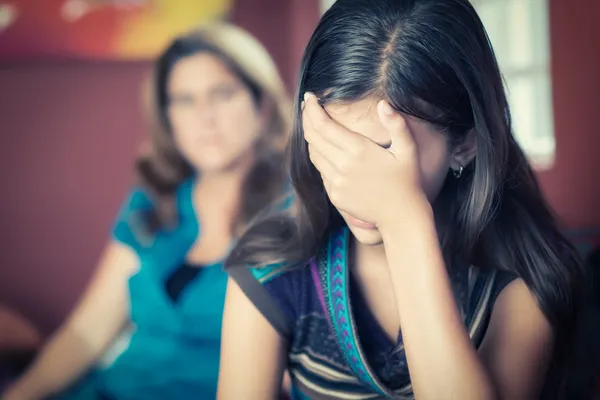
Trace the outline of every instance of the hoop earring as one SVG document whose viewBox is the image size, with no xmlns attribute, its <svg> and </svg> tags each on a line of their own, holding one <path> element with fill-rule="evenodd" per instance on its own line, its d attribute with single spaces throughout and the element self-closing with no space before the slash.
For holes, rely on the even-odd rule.
<svg viewBox="0 0 600 400">
<path fill-rule="evenodd" d="M 463 173 L 464 169 L 464 167 L 463 166 L 459 164 L 459 168 L 457 170 L 453 170 L 453 174 L 456 179 L 460 179 Z"/>
</svg>

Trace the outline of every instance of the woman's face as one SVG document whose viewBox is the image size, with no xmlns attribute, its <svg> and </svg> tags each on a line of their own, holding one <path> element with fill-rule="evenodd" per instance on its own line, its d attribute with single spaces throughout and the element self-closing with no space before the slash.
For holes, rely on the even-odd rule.
<svg viewBox="0 0 600 400">
<path fill-rule="evenodd" d="M 233 72 L 217 57 L 208 53 L 200 53 L 183 58 L 173 67 L 167 83 L 167 92 L 169 100 L 168 115 L 176 145 L 183 156 L 198 172 L 206 173 L 223 172 L 252 161 L 254 154 L 254 146 L 261 133 L 263 126 L 263 120 L 259 107 L 255 102 L 249 90 Z"/>
<path fill-rule="evenodd" d="M 430 202 L 433 202 L 440 192 L 452 162 L 452 158 L 447 139 L 443 134 L 436 130 L 429 124 L 411 117 L 405 117 L 410 131 L 417 146 L 419 163 L 423 190 Z M 377 104 L 380 99 L 369 98 L 348 104 L 333 103 L 326 105 L 325 109 L 333 120 L 348 129 L 363 136 L 380 145 L 389 145 L 391 140 L 389 134 L 381 123 L 377 111 Z M 377 229 L 366 228 L 345 212 L 340 212 L 355 237 L 363 244 L 374 245 L 382 243 L 381 235 Z M 402 203 L 397 205 L 402 208 Z M 390 181 L 390 185 L 396 184 Z"/>
</svg>

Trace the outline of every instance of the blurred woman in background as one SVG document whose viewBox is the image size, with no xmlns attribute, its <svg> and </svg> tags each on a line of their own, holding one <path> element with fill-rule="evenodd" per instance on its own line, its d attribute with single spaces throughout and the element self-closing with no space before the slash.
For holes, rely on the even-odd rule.
<svg viewBox="0 0 600 400">
<path fill-rule="evenodd" d="M 111 239 L 101 259 L 95 276 L 80 302 L 31 367 L 11 388 L 3 399 L 39 399 L 54 395 L 60 399 L 152 399 L 215 398 L 219 363 L 221 322 L 227 280 L 221 262 L 247 222 L 269 203 L 283 196 L 286 179 L 282 168 L 291 115 L 283 83 L 272 60 L 262 45 L 245 31 L 227 24 L 213 24 L 175 40 L 156 62 L 149 90 L 151 141 L 136 164 L 140 185 L 135 187 L 119 213 Z M 108 350 L 128 327 L 130 332 L 123 348 L 111 362 L 100 365 Z"/>
</svg>

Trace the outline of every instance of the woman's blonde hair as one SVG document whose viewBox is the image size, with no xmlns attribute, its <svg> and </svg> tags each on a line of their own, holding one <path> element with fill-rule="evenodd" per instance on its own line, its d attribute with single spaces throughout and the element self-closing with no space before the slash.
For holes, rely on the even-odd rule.
<svg viewBox="0 0 600 400">
<path fill-rule="evenodd" d="M 155 208 L 147 220 L 149 229 L 153 230 L 178 223 L 175 202 L 175 194 L 178 186 L 196 172 L 181 154 L 174 142 L 167 113 L 168 99 L 166 86 L 173 66 L 183 58 L 200 53 L 208 53 L 220 59 L 235 74 L 251 93 L 257 106 L 266 113 L 265 126 L 256 148 L 256 161 L 245 181 L 242 209 L 236 221 L 236 226 L 246 223 L 261 209 L 281 194 L 287 175 L 284 170 L 285 150 L 291 130 L 291 105 L 283 82 L 273 60 L 261 43 L 245 30 L 225 22 L 216 22 L 201 26 L 192 32 L 176 38 L 155 62 L 153 72 L 145 89 L 145 109 L 150 135 L 136 164 L 136 168 L 140 182 L 154 201 Z"/>
</svg>

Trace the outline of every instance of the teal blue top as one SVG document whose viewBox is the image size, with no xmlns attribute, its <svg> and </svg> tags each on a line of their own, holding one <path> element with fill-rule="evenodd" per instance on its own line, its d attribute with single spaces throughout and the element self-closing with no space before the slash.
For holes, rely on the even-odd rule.
<svg viewBox="0 0 600 400">
<path fill-rule="evenodd" d="M 179 222 L 173 230 L 161 230 L 151 235 L 146 232 L 140 222 L 144 211 L 152 208 L 152 202 L 142 189 L 134 189 L 119 214 L 113 232 L 114 239 L 132 248 L 139 256 L 141 263 L 139 271 L 129 279 L 131 318 L 135 329 L 127 348 L 109 367 L 94 371 L 59 399 L 116 399 L 120 400 L 187 399 L 215 399 L 216 395 L 220 349 L 220 336 L 227 278 L 220 263 L 204 267 L 196 277 L 185 288 L 176 304 L 169 297 L 165 290 L 165 282 L 172 273 L 185 262 L 186 255 L 202 231 L 192 203 L 193 180 L 187 180 L 179 187 L 176 194 L 176 200 Z"/>
</svg>

